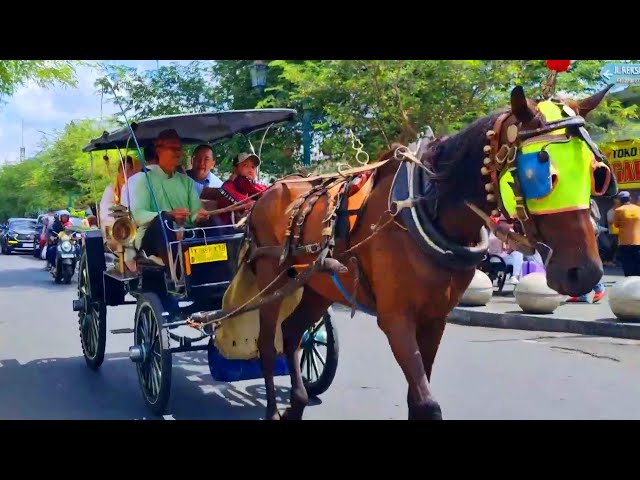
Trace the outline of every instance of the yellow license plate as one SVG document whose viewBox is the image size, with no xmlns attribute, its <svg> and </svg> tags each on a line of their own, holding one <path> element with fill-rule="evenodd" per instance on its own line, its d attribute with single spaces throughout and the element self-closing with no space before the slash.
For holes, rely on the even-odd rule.
<svg viewBox="0 0 640 480">
<path fill-rule="evenodd" d="M 189 248 L 189 260 L 191 265 L 197 264 L 228 260 L 227 247 L 224 243 L 222 244 L 215 244 L 192 247 Z"/>
</svg>

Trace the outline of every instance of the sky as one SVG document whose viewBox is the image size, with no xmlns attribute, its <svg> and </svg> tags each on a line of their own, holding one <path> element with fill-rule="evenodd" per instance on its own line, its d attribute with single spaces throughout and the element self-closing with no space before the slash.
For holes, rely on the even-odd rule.
<svg viewBox="0 0 640 480">
<path fill-rule="evenodd" d="M 61 131 L 68 122 L 87 118 L 100 118 L 101 100 L 93 84 L 100 74 L 97 70 L 87 67 L 79 67 L 77 71 L 78 86 L 74 88 L 68 87 L 42 88 L 32 83 L 20 87 L 13 96 L 5 99 L 6 103 L 0 106 L 0 164 L 19 161 L 22 136 L 22 125 L 24 121 L 24 143 L 26 159 L 34 155 L 39 149 L 40 142 L 48 135 L 55 135 L 56 130 Z M 151 70 L 157 68 L 157 61 L 160 66 L 174 63 L 187 64 L 192 60 L 111 60 L 103 62 L 111 64 L 122 64 L 142 70 Z M 117 106 L 106 100 L 103 105 L 103 115 L 108 116 L 119 110 Z"/>
</svg>

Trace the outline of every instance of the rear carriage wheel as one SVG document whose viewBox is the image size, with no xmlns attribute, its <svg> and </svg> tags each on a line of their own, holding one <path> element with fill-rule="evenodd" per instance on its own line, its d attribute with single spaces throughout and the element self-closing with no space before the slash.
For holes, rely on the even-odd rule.
<svg viewBox="0 0 640 480">
<path fill-rule="evenodd" d="M 139 382 L 145 402 L 152 412 L 157 415 L 164 415 L 169 399 L 171 385 L 172 363 L 172 355 L 170 350 L 168 330 L 164 329 L 163 325 L 165 322 L 162 314 L 165 310 L 159 297 L 155 294 L 146 292 L 139 297 L 135 316 L 134 337 L 135 345 L 130 350 L 130 355 L 136 364 Z"/>
<path fill-rule="evenodd" d="M 309 397 L 317 397 L 326 391 L 330 386 L 335 376 L 338 364 L 339 346 L 337 331 L 332 324 L 330 312 L 326 312 L 318 322 L 304 333 L 301 344 L 302 351 L 300 365 L 304 385 Z"/>
<path fill-rule="evenodd" d="M 78 297 L 80 305 L 79 314 L 79 329 L 82 348 L 85 361 L 88 367 L 95 370 L 99 368 L 104 360 L 106 340 L 106 306 L 101 300 L 92 299 L 88 261 L 86 252 L 84 252 L 81 259 L 80 268 L 78 278 Z"/>
</svg>

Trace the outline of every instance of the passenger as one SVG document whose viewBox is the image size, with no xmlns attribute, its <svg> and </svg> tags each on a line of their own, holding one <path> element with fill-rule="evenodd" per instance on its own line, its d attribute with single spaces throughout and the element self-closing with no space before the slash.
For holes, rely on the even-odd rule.
<svg viewBox="0 0 640 480">
<path fill-rule="evenodd" d="M 90 215 L 86 218 L 89 229 L 95 230 L 99 228 L 97 222 L 97 217 L 93 215 Z"/>
<path fill-rule="evenodd" d="M 257 155 L 250 153 L 241 153 L 234 159 L 232 175 L 223 183 L 221 193 L 221 198 L 218 204 L 219 208 L 224 208 L 242 201 L 246 201 L 245 211 L 251 207 L 260 193 L 270 188 L 257 182 L 257 169 L 261 162 Z M 226 224 L 231 223 L 231 213 L 220 214 L 221 221 Z"/>
<path fill-rule="evenodd" d="M 194 182 L 199 195 L 201 196 L 204 188 L 220 188 L 223 183 L 212 171 L 216 163 L 216 159 L 212 147 L 206 144 L 201 144 L 194 149 L 191 160 L 192 168 L 186 172 L 187 174 Z"/>
<path fill-rule="evenodd" d="M 146 168 L 142 169 L 127 179 L 127 181 L 122 188 L 121 195 L 121 205 L 125 206 L 130 210 L 132 210 L 135 199 L 130 192 L 135 192 L 137 183 L 142 182 L 146 183 L 145 170 L 150 171 L 159 168 L 157 156 L 153 146 L 144 147 L 144 155 Z"/>
<path fill-rule="evenodd" d="M 112 227 L 116 219 L 109 215 L 111 214 L 110 208 L 116 205 L 120 205 L 122 188 L 125 182 L 125 174 L 128 179 L 136 172 L 136 165 L 131 156 L 127 156 L 125 161 L 126 169 L 123 173 L 122 163 L 119 162 L 117 178 L 113 185 L 107 185 L 103 193 L 99 208 L 99 212 L 100 224 L 104 234 L 107 236 L 107 227 Z"/>
<path fill-rule="evenodd" d="M 172 129 L 161 131 L 154 142 L 159 168 L 147 172 L 148 178 L 152 186 L 161 213 L 159 216 L 146 181 L 138 182 L 132 196 L 136 199 L 131 212 L 138 226 L 134 243 L 135 247 L 156 262 L 160 259 L 165 266 L 169 264 L 165 239 L 163 232 L 164 222 L 168 221 L 170 226 L 175 229 L 175 224 L 190 227 L 197 225 L 205 226 L 209 224 L 209 215 L 203 208 L 194 182 L 188 176 L 177 171 L 182 155 L 182 142 L 177 132 Z M 176 233 L 164 227 L 164 229 L 170 242 L 176 239 Z"/>
</svg>

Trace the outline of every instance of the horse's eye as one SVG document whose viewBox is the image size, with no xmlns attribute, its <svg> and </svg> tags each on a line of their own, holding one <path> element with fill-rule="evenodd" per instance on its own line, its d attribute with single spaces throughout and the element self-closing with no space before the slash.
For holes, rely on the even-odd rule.
<svg viewBox="0 0 640 480">
<path fill-rule="evenodd" d="M 547 151 L 543 150 L 538 153 L 538 161 L 541 163 L 545 163 L 549 162 L 550 158 L 549 154 Z"/>
</svg>

